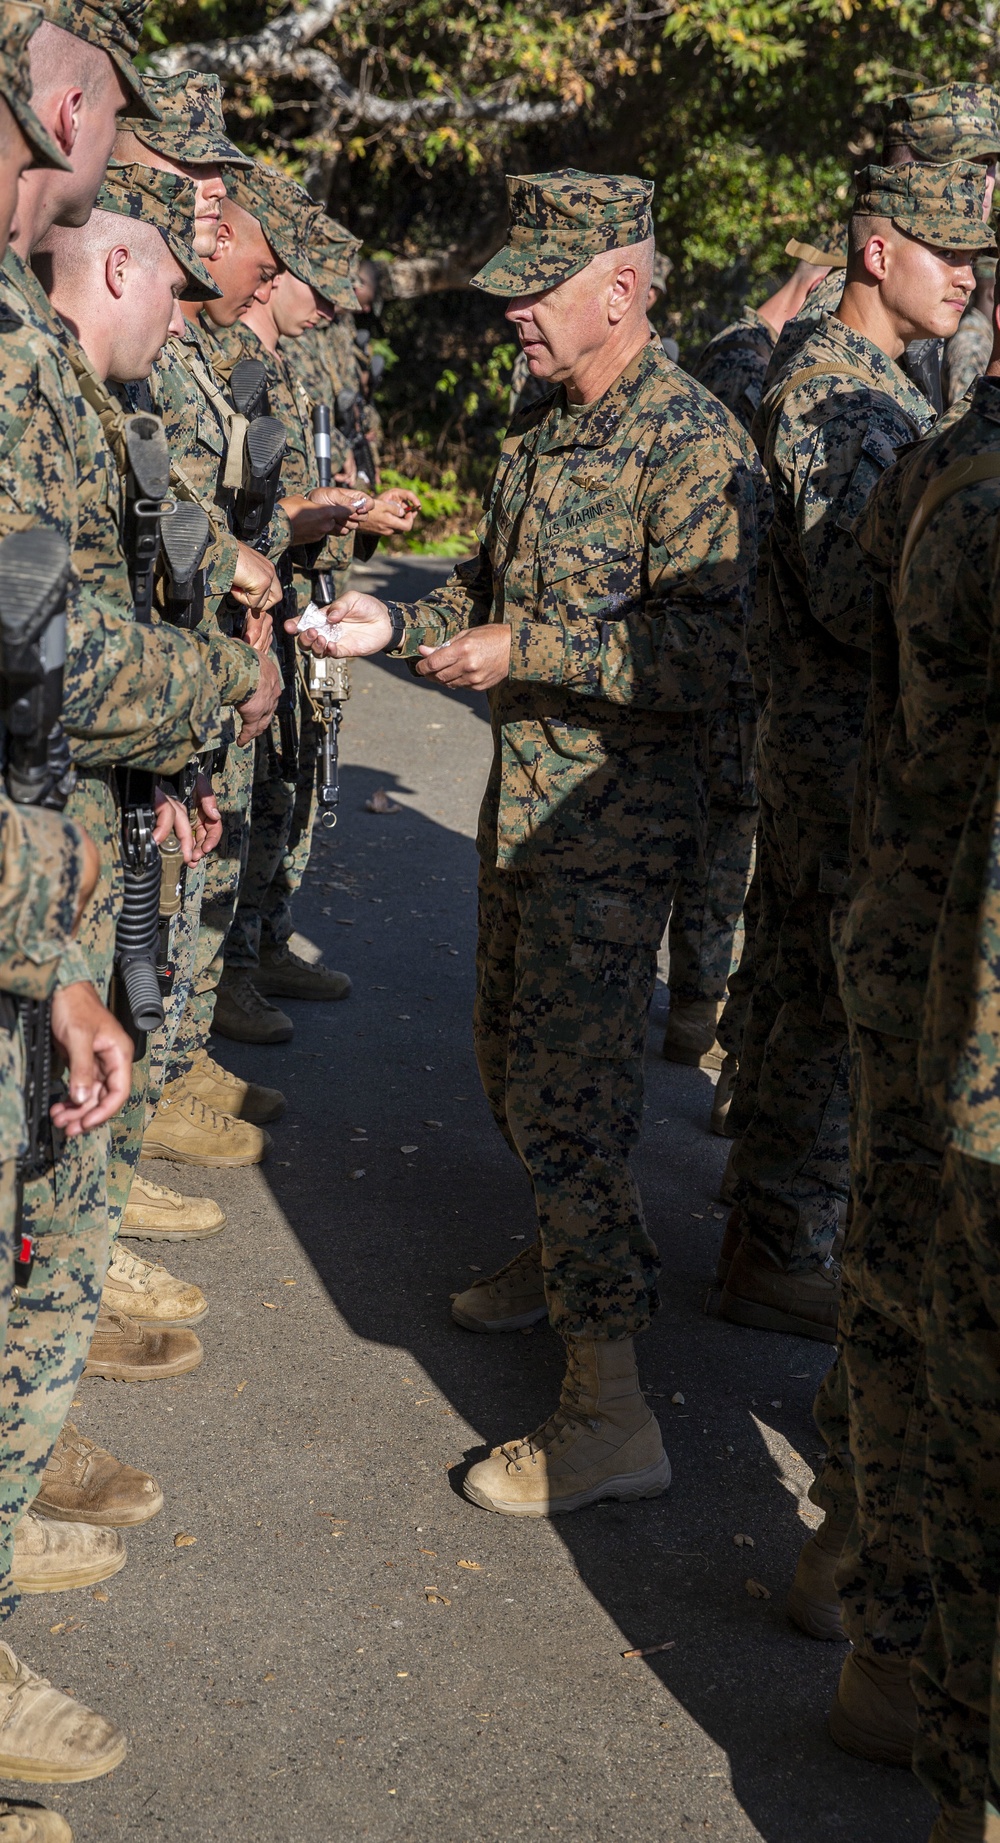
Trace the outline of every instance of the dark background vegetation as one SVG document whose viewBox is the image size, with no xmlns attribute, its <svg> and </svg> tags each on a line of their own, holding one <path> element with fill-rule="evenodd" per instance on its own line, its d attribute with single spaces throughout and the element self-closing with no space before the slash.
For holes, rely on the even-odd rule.
<svg viewBox="0 0 1000 1843">
<path fill-rule="evenodd" d="M 303 177 L 377 257 L 390 262 L 442 250 L 473 253 L 503 230 L 505 174 L 564 166 L 640 173 L 654 180 L 658 244 L 675 265 L 659 322 L 680 341 L 682 363 L 749 301 L 760 300 L 788 269 L 783 247 L 790 236 L 846 216 L 852 171 L 877 153 L 886 98 L 947 80 L 992 81 L 1000 33 L 994 0 L 971 5 L 905 0 L 603 0 L 552 9 L 541 0 L 345 1 L 310 45 L 334 64 L 355 97 L 386 99 L 398 114 L 375 123 L 362 102 L 332 108 L 300 62 L 257 72 L 249 55 L 237 75 L 225 75 L 229 121 L 234 137 Z M 435 484 L 462 509 L 489 474 L 504 420 L 512 345 L 500 303 L 452 287 L 411 300 L 388 300 L 379 328 L 390 362 L 381 397 L 391 459 L 402 472 Z M 219 40 L 256 33 L 270 21 L 307 8 L 217 0 L 154 0 L 145 27 L 149 54 L 174 42 Z M 516 118 L 522 104 L 556 104 L 556 119 L 524 123 Z M 433 121 L 406 105 L 438 98 Z M 495 119 L 468 118 L 485 101 L 498 112 Z"/>
</svg>

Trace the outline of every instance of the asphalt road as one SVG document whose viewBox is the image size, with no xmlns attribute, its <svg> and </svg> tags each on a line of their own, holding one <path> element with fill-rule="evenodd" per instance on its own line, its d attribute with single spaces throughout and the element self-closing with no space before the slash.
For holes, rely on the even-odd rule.
<svg viewBox="0 0 1000 1843">
<path fill-rule="evenodd" d="M 163 1480 L 166 1511 L 129 1540 L 129 1567 L 103 1589 L 25 1600 L 6 1634 L 29 1663 L 121 1723 L 132 1739 L 128 1761 L 109 1779 L 44 1795 L 71 1819 L 77 1843 L 165 1837 L 176 1843 L 490 1842 L 627 1839 L 632 1843 L 924 1843 L 932 1806 L 907 1774 L 852 1762 L 829 1742 L 823 1721 L 842 1653 L 799 1636 L 785 1621 L 782 1599 L 806 1528 L 801 1503 L 818 1443 L 809 1407 L 828 1354 L 820 1345 L 727 1327 L 701 1310 L 723 1225 L 716 1193 L 727 1145 L 707 1134 L 710 1078 L 659 1060 L 660 992 L 649 1037 L 647 1124 L 636 1167 L 664 1264 L 663 1308 L 640 1353 L 675 1470 L 671 1492 L 653 1503 L 601 1507 L 550 1523 L 511 1522 L 473 1508 L 457 1494 L 454 1470 L 470 1452 L 538 1425 L 557 1399 L 560 1348 L 548 1330 L 484 1339 L 451 1325 L 448 1294 L 504 1261 L 533 1230 L 527 1185 L 494 1128 L 479 1090 L 470 1038 L 476 879 L 474 821 L 490 750 L 484 701 L 420 687 L 397 662 L 357 666 L 345 726 L 341 824 L 318 840 L 297 923 L 356 984 L 348 1003 L 294 1007 L 295 1041 L 258 1052 L 219 1044 L 224 1061 L 286 1091 L 290 1106 L 263 1167 L 224 1174 L 155 1165 L 149 1174 L 193 1192 L 210 1188 L 230 1214 L 222 1237 L 169 1251 L 175 1270 L 205 1287 L 211 1301 L 202 1371 L 171 1385 L 81 1384 L 76 1415 L 84 1429 Z M 366 578 L 411 596 L 443 573 L 433 561 L 379 566 Z M 364 809 L 378 787 L 402 809 L 381 817 Z M 661 1645 L 649 1659 L 625 1659 L 626 1649 Z"/>
</svg>

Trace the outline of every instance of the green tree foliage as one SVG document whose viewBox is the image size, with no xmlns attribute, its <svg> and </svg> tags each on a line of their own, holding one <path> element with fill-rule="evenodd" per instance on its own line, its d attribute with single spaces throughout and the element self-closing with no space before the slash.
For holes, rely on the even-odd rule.
<svg viewBox="0 0 1000 1843">
<path fill-rule="evenodd" d="M 416 256 L 430 249 L 473 247 L 503 221 L 503 173 L 565 166 L 639 172 L 656 181 L 657 242 L 675 264 L 662 319 L 689 357 L 748 300 L 761 299 L 788 268 L 783 248 L 791 234 L 838 221 L 847 213 L 852 169 L 878 154 L 884 99 L 952 79 L 990 81 L 998 57 L 992 0 L 856 0 L 598 0 L 593 4 L 539 0 L 346 0 L 311 47 L 331 57 L 355 92 L 400 103 L 437 97 L 438 114 L 374 122 L 361 106 L 332 115 L 300 69 L 227 83 L 235 136 L 302 173 L 320 145 L 330 160 L 329 207 L 380 257 Z M 387 305 L 383 330 L 401 362 L 386 374 L 386 415 L 403 471 L 457 464 L 463 486 L 489 468 L 506 406 L 506 351 L 511 339 L 499 304 L 464 290 Z M 154 0 L 146 27 L 150 49 L 172 42 L 251 34 L 287 8 L 227 0 Z M 542 123 L 510 119 L 521 102 L 558 103 L 560 116 Z"/>
</svg>

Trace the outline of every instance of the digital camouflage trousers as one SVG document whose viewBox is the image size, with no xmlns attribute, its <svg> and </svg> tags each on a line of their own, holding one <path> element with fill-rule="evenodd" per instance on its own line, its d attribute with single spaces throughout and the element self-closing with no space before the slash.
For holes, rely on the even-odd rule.
<svg viewBox="0 0 1000 1843">
<path fill-rule="evenodd" d="M 474 1039 L 483 1086 L 500 1130 L 525 1167 L 533 1188 L 550 1321 L 558 1334 L 598 1338 L 628 1337 L 645 1329 L 656 1306 L 657 1253 L 646 1228 L 639 1192 L 628 1160 L 641 1128 L 646 1021 L 671 894 L 669 887 L 603 888 L 481 866 Z"/>
</svg>

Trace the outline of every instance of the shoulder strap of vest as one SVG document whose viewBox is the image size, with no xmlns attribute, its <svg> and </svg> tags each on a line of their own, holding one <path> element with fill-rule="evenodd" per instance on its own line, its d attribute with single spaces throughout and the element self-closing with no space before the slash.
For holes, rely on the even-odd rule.
<svg viewBox="0 0 1000 1843">
<path fill-rule="evenodd" d="M 97 415 L 106 439 L 113 454 L 120 473 L 125 471 L 124 429 L 126 413 L 96 372 L 82 349 L 74 343 L 67 349 L 70 361 L 84 398 Z"/>
<path fill-rule="evenodd" d="M 81 349 L 77 347 L 70 351 L 70 359 L 83 396 L 97 414 L 120 474 L 124 478 L 127 464 L 124 437 L 124 430 L 127 414 L 98 375 Z M 197 504 L 207 513 L 216 541 L 223 527 L 217 507 L 200 493 L 181 465 L 172 457 L 170 471 L 171 484 L 179 498 Z"/>
<path fill-rule="evenodd" d="M 243 484 L 245 445 L 249 424 L 247 418 L 238 412 L 228 400 L 211 372 L 201 361 L 190 346 L 174 338 L 169 343 L 170 352 L 180 362 L 215 410 L 224 430 L 227 443 L 222 484 L 223 489 L 238 490 Z"/>
<path fill-rule="evenodd" d="M 920 538 L 934 514 L 951 496 L 965 488 L 993 478 L 1000 478 L 1000 452 L 995 451 L 957 458 L 926 487 L 917 504 L 906 531 L 899 573 L 900 590 L 905 583 L 913 553 Z"/>
<path fill-rule="evenodd" d="M 855 378 L 870 388 L 877 390 L 879 386 L 870 373 L 854 366 L 820 363 L 795 372 L 784 383 L 772 401 L 769 413 L 769 420 L 781 407 L 792 392 L 805 382 L 820 376 Z"/>
</svg>

